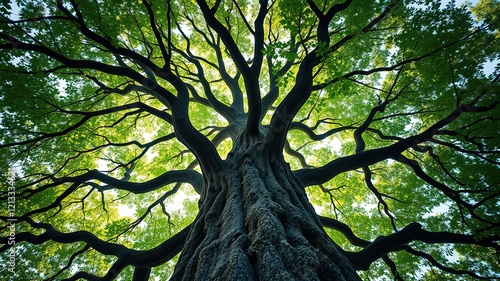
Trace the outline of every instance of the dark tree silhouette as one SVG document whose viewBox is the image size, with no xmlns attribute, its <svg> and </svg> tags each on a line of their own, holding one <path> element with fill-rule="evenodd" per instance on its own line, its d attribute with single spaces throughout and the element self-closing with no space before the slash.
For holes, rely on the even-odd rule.
<svg viewBox="0 0 500 281">
<path fill-rule="evenodd" d="M 499 1 L 484 0 L 474 5 L 428 1 L 339 1 L 301 0 L 291 1 L 149 0 L 129 1 L 29 0 L 14 2 L 4 1 L 0 8 L 1 112 L 0 118 L 2 179 L 1 274 L 15 280 L 324 280 L 392 279 L 397 280 L 470 280 L 499 278 L 500 200 L 499 72 L 491 66 L 499 59 Z"/>
</svg>

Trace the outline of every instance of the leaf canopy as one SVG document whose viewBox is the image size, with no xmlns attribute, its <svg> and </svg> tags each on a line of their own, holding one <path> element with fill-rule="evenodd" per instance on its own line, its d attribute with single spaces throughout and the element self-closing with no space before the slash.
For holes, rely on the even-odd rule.
<svg viewBox="0 0 500 281">
<path fill-rule="evenodd" d="M 470 280 L 499 278 L 500 202 L 499 67 L 490 67 L 500 59 L 500 1 L 492 0 L 460 4 L 454 1 L 334 1 L 330 0 L 242 1 L 141 0 L 137 1 L 19 0 L 0 4 L 0 151 L 1 183 L 1 271 L 15 280 L 110 280 L 131 280 L 145 268 L 151 268 L 151 279 L 171 276 L 184 236 L 195 217 L 206 177 L 251 139 L 265 140 L 275 153 L 284 158 L 304 186 L 329 235 L 352 259 L 364 280 Z M 422 226 L 409 241 L 397 242 L 413 227 L 416 222 Z M 15 247 L 9 243 L 11 219 L 15 219 Z M 11 273 L 8 255 L 15 248 L 15 271 Z M 373 259 L 358 257 L 371 255 L 377 245 L 382 245 Z M 7 205 L 16 205 L 12 214 Z M 15 203 L 10 199 L 15 187 Z"/>
</svg>

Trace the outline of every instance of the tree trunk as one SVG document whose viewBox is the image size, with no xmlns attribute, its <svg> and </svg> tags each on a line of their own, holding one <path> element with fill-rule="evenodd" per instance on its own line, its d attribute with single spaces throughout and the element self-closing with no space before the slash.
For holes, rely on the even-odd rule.
<svg viewBox="0 0 500 281">
<path fill-rule="evenodd" d="M 200 200 L 200 210 L 188 237 L 171 280 L 316 280 L 360 280 L 353 267 L 323 230 L 313 208 L 310 204 L 303 188 L 293 176 L 287 164 L 282 160 L 274 159 L 260 145 L 256 145 L 243 153 L 236 153 L 225 161 L 224 169 L 215 174 L 206 175 L 206 191 Z"/>
</svg>

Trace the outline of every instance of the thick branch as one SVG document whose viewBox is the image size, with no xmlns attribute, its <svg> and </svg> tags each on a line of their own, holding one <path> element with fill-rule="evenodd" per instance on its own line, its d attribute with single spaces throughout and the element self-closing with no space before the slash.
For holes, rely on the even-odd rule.
<svg viewBox="0 0 500 281">
<path fill-rule="evenodd" d="M 214 14 L 216 12 L 209 8 L 207 3 L 203 0 L 197 0 L 198 5 L 200 9 L 203 14 L 205 19 L 210 27 L 214 29 L 223 41 L 227 48 L 233 60 L 238 68 L 244 75 L 246 77 L 250 76 L 250 69 L 247 64 L 246 61 L 230 33 L 216 18 Z"/>
<path fill-rule="evenodd" d="M 387 159 L 397 159 L 402 152 L 418 144 L 431 140 L 434 135 L 438 133 L 441 128 L 456 120 L 459 116 L 465 112 L 478 112 L 492 110 L 498 105 L 498 101 L 487 106 L 477 107 L 470 104 L 459 106 L 449 115 L 437 122 L 421 133 L 417 135 L 403 139 L 389 146 L 360 152 L 358 154 L 342 157 L 334 160 L 321 167 L 314 169 L 304 169 L 295 171 L 294 175 L 306 186 L 321 184 L 326 182 L 342 172 L 353 170 L 365 166 L 374 164 Z"/>
<path fill-rule="evenodd" d="M 151 180 L 142 183 L 138 183 L 119 180 L 99 172 L 97 170 L 89 171 L 89 175 L 93 180 L 98 180 L 108 185 L 105 186 L 98 186 L 99 191 L 115 189 L 126 190 L 136 194 L 146 193 L 157 189 L 172 183 L 183 182 L 189 183 L 198 191 L 202 189 L 203 179 L 199 173 L 193 170 L 169 171 Z"/>
<path fill-rule="evenodd" d="M 151 272 L 151 268 L 144 268 L 136 267 L 134 271 L 133 280 L 134 281 L 148 281 Z"/>
<path fill-rule="evenodd" d="M 307 55 L 301 64 L 296 77 L 295 85 L 278 107 L 270 120 L 269 130 L 266 137 L 266 141 L 269 145 L 269 149 L 274 153 L 280 154 L 284 146 L 286 135 L 293 118 L 302 106 L 308 99 L 311 93 L 312 83 L 312 70 L 314 66 L 318 64 L 320 60 L 314 51 Z"/>
<path fill-rule="evenodd" d="M 155 248 L 148 250 L 136 250 L 130 249 L 120 244 L 116 244 L 101 240 L 92 233 L 85 231 L 80 231 L 69 233 L 63 233 L 57 230 L 51 225 L 47 223 L 38 223 L 29 218 L 25 219 L 32 227 L 44 229 L 44 233 L 37 235 L 27 232 L 16 233 L 16 243 L 23 241 L 36 245 L 44 243 L 50 240 L 60 243 L 66 244 L 78 242 L 84 242 L 100 253 L 106 255 L 112 255 L 117 257 L 127 265 L 144 268 L 158 266 L 168 261 L 174 257 L 179 253 L 183 246 L 191 225 L 188 226 Z M 8 243 L 8 237 L 0 237 L 0 243 L 5 245 L 0 248 L 0 252 L 4 252 L 11 247 Z"/>
<path fill-rule="evenodd" d="M 56 137 L 65 135 L 70 132 L 78 128 L 84 124 L 89 120 L 95 117 L 101 116 L 121 111 L 137 108 L 147 111 L 157 116 L 170 123 L 171 121 L 171 116 L 167 113 L 163 112 L 139 102 L 127 104 L 111 108 L 95 111 L 88 112 L 82 111 L 69 111 L 59 107 L 56 107 L 59 112 L 70 114 L 79 115 L 84 115 L 79 121 L 63 130 L 58 132 L 52 133 L 47 133 L 39 132 L 40 136 L 35 138 L 19 142 L 3 144 L 0 147 L 7 147 L 37 143 L 44 140 Z"/>
<path fill-rule="evenodd" d="M 152 9 L 152 3 L 151 5 L 148 1 L 144 1 L 141 3 L 143 3 L 147 10 L 149 17 L 150 21 L 150 25 L 152 29 L 161 52 L 166 65 L 170 64 L 171 53 L 170 55 L 170 53 L 163 42 L 162 37 L 158 29 L 155 18 L 154 13 Z M 166 38 L 169 39 L 171 38 Z"/>
<path fill-rule="evenodd" d="M 367 270 L 372 263 L 378 259 L 382 257 L 388 253 L 404 245 L 413 241 L 416 235 L 421 228 L 421 225 L 417 223 L 412 223 L 407 226 L 399 232 L 393 233 L 387 236 L 380 236 L 362 250 L 360 252 L 352 253 L 347 254 L 348 259 L 354 264 L 356 269 Z"/>
<path fill-rule="evenodd" d="M 99 62 L 88 60 L 77 60 L 71 59 L 57 52 L 43 46 L 25 43 L 9 35 L 0 32 L 0 38 L 8 39 L 11 43 L 0 44 L 0 49 L 20 49 L 35 52 L 46 55 L 51 58 L 64 64 L 64 67 L 78 69 L 91 69 L 114 75 L 127 77 L 135 81 L 152 90 L 156 93 L 159 100 L 169 106 L 174 102 L 175 96 L 167 90 L 158 85 L 157 83 L 143 76 L 134 70 L 128 67 L 118 67 Z"/>
<path fill-rule="evenodd" d="M 259 129 L 262 111 L 262 105 L 261 94 L 259 84 L 260 71 L 262 70 L 264 41 L 264 20 L 268 10 L 267 7 L 268 1 L 266 0 L 260 2 L 260 9 L 254 23 L 255 27 L 254 40 L 254 51 L 253 62 L 250 71 L 251 75 L 247 79 L 244 74 L 244 78 L 247 83 L 246 87 L 248 100 L 248 116 L 246 129 L 246 133 L 250 136 L 259 136 Z"/>
<path fill-rule="evenodd" d="M 230 121 L 234 120 L 234 113 L 232 109 L 217 99 L 213 93 L 209 82 L 206 78 L 203 67 L 197 58 L 191 54 L 187 54 L 181 50 L 175 49 L 181 55 L 196 66 L 197 71 L 196 75 L 199 79 L 203 87 L 204 92 L 211 106 L 225 118 Z M 187 85 L 188 87 L 192 87 L 192 85 Z M 222 72 L 222 70 L 219 71 Z"/>
<path fill-rule="evenodd" d="M 425 253 L 412 251 L 410 247 L 405 245 L 411 242 L 417 240 L 430 244 L 452 243 L 453 244 L 470 244 L 500 250 L 500 246 L 497 241 L 500 241 L 500 235 L 493 235 L 479 239 L 475 236 L 448 232 L 432 232 L 422 229 L 420 224 L 416 223 L 409 224 L 401 231 L 385 236 L 380 236 L 372 242 L 362 239 L 355 235 L 349 226 L 337 220 L 328 217 L 318 216 L 323 226 L 334 229 L 340 232 L 355 246 L 363 247 L 364 249 L 359 252 L 346 252 L 347 256 L 357 269 L 364 270 L 368 269 L 369 265 L 389 252 L 405 250 L 417 256 L 423 257 L 429 260 L 434 260 L 431 255 Z M 465 271 L 460 274 L 470 274 Z"/>
<path fill-rule="evenodd" d="M 197 158 L 204 173 L 211 173 L 220 170 L 222 165 L 222 161 L 214 145 L 210 141 L 210 140 L 197 130 L 191 123 L 189 119 L 188 110 L 189 101 L 188 100 L 187 88 L 184 85 L 182 91 L 185 91 L 185 98 L 177 100 L 177 101 L 172 109 L 174 119 L 173 120 L 176 136 L 177 134 L 179 140 L 191 150 Z"/>
<path fill-rule="evenodd" d="M 305 57 L 300 67 L 296 77 L 296 81 L 295 85 L 277 109 L 271 120 L 270 129 L 265 141 L 271 143 L 271 150 L 281 152 L 284 145 L 284 137 L 293 118 L 298 111 L 309 97 L 313 89 L 312 80 L 312 70 L 321 60 L 320 56 L 326 55 L 319 52 L 319 46 Z M 345 37 L 338 42 L 329 47 L 330 39 L 328 27 L 334 16 L 338 13 L 344 10 L 350 5 L 352 1 L 348 0 L 342 3 L 333 5 L 324 15 L 315 5 L 312 0 L 307 2 L 318 16 L 319 20 L 317 31 L 317 37 L 319 45 L 325 47 L 331 52 L 338 49 L 348 41 L 356 36 L 350 35 Z M 377 17 L 370 22 L 362 31 L 366 32 L 372 27 L 382 20 L 395 5 L 397 1 L 389 6 Z"/>
</svg>

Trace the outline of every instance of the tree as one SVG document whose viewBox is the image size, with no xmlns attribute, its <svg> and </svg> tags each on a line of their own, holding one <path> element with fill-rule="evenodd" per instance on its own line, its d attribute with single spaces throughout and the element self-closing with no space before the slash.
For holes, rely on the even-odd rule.
<svg viewBox="0 0 500 281">
<path fill-rule="evenodd" d="M 426 1 L 338 1 L 302 0 L 288 1 L 150 0 L 128 1 L 16 1 L 2 1 L 0 25 L 1 92 L 0 139 L 2 177 L 1 245 L 2 274 L 18 280 L 200 280 L 349 280 L 391 278 L 398 280 L 471 280 L 500 278 L 499 260 L 500 218 L 499 70 L 485 72 L 484 64 L 499 61 L 499 1 L 483 0 L 475 5 Z"/>
</svg>

